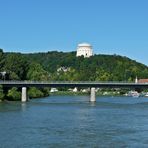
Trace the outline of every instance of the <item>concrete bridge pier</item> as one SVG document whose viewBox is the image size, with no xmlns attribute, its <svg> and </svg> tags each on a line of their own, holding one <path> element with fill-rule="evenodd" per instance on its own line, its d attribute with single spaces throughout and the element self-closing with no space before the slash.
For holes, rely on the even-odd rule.
<svg viewBox="0 0 148 148">
<path fill-rule="evenodd" d="M 93 87 L 92 86 L 90 93 L 90 102 L 96 102 L 95 92 L 95 88 Z"/>
<path fill-rule="evenodd" d="M 22 102 L 26 102 L 27 100 L 27 88 L 26 87 L 22 87 L 22 96 L 21 100 Z"/>
</svg>

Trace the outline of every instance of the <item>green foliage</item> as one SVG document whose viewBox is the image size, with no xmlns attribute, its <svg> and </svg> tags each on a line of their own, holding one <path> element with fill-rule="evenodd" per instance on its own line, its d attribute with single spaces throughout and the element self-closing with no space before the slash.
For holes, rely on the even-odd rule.
<svg viewBox="0 0 148 148">
<path fill-rule="evenodd" d="M 3 100 L 4 99 L 4 95 L 2 86 L 0 84 L 0 100 Z"/>
<path fill-rule="evenodd" d="M 49 96 L 50 94 L 50 88 L 48 87 L 44 87 L 46 88 L 42 88 L 41 91 L 43 92 L 44 96 Z"/>
<path fill-rule="evenodd" d="M 2 71 L 2 66 L 3 68 L 4 62 L 3 51 L 4 50 L 0 49 L 0 71 Z"/>
<path fill-rule="evenodd" d="M 0 48 L 0 53 L 3 53 L 3 49 Z"/>
<path fill-rule="evenodd" d="M 43 97 L 44 96 L 43 92 L 35 87 L 30 87 L 32 88 L 29 88 L 28 92 L 28 96 L 31 98 Z"/>
<path fill-rule="evenodd" d="M 13 88 L 9 90 L 7 96 L 10 100 L 15 100 L 13 101 L 20 100 L 21 100 L 21 94 L 16 87 L 13 87 Z"/>
<path fill-rule="evenodd" d="M 76 57 L 76 52 L 72 52 L 66 53 L 54 51 L 53 52 L 43 53 L 26 54 L 14 53 L 4 53 L 2 59 L 0 59 L 0 68 L 1 70 L 5 70 L 7 73 L 7 79 L 16 80 L 27 80 L 25 79 L 31 80 L 48 81 L 46 80 L 75 81 L 134 81 L 135 77 L 142 78 L 147 78 L 148 76 L 148 68 L 147 66 L 132 60 L 126 57 L 122 57 L 117 55 L 95 55 L 89 58 L 84 58 L 83 56 L 79 57 Z M 65 72 L 66 71 L 61 71 L 57 72 L 57 69 L 61 67 L 65 67 L 69 68 L 69 70 Z"/>
<path fill-rule="evenodd" d="M 48 77 L 48 72 L 46 72 L 40 64 L 36 63 L 31 63 L 29 67 L 27 75 L 27 79 L 32 80 L 43 81 L 47 81 L 49 76 Z"/>
<path fill-rule="evenodd" d="M 20 54 L 16 53 L 17 54 L 11 53 L 10 54 L 6 54 L 5 56 L 3 69 L 7 72 L 7 77 L 8 75 L 7 79 L 18 80 L 18 79 L 23 80 L 26 78 L 27 68 L 28 68 L 28 64 L 25 58 Z"/>
<path fill-rule="evenodd" d="M 66 53 L 53 51 L 53 52 L 44 53 L 40 53 L 24 55 L 25 57 L 34 62 L 40 63 L 44 68 L 44 69 L 50 73 L 50 79 L 53 80 L 57 80 L 84 81 L 88 81 L 86 80 L 93 81 L 134 81 L 135 77 L 142 78 L 147 78 L 148 76 L 148 68 L 147 66 L 132 60 L 126 57 L 124 57 L 116 55 L 94 55 L 93 57 L 87 58 L 82 57 L 84 56 L 78 57 L 76 57 L 76 52 L 74 52 Z M 57 69 L 64 66 L 65 67 L 69 67 L 71 71 L 65 72 L 62 71 L 57 73 Z"/>
</svg>

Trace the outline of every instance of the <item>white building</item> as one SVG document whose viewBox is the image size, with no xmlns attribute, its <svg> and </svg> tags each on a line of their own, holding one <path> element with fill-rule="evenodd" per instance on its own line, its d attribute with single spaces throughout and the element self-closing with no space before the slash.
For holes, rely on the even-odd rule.
<svg viewBox="0 0 148 148">
<path fill-rule="evenodd" d="M 66 72 L 70 71 L 70 67 L 63 67 L 65 66 L 59 68 L 58 67 L 57 72 L 62 72 L 60 71 L 65 72 Z"/>
<path fill-rule="evenodd" d="M 76 56 L 79 57 L 77 56 L 82 56 L 82 54 L 85 58 L 88 57 L 93 56 L 93 52 L 92 47 L 90 44 L 86 43 L 80 43 L 82 44 L 78 44 L 77 51 L 77 52 Z"/>
<path fill-rule="evenodd" d="M 78 90 L 76 86 L 73 90 L 73 92 L 77 92 Z"/>
<path fill-rule="evenodd" d="M 50 92 L 53 93 L 58 91 L 58 89 L 56 88 L 51 88 Z"/>
</svg>

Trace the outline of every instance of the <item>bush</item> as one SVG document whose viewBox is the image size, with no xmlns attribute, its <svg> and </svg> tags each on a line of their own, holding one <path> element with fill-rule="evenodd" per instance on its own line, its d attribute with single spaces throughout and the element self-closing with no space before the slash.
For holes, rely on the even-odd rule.
<svg viewBox="0 0 148 148">
<path fill-rule="evenodd" d="M 30 98 L 34 98 L 43 97 L 44 95 L 42 91 L 34 87 L 31 87 L 28 91 L 28 95 Z"/>
<path fill-rule="evenodd" d="M 17 100 L 21 100 L 21 91 L 20 93 L 16 87 L 13 87 L 13 88 L 9 90 L 7 95 L 10 101 L 11 100 L 16 101 Z"/>
<path fill-rule="evenodd" d="M 2 86 L 0 84 L 0 100 L 3 100 L 5 95 L 4 95 Z"/>
</svg>

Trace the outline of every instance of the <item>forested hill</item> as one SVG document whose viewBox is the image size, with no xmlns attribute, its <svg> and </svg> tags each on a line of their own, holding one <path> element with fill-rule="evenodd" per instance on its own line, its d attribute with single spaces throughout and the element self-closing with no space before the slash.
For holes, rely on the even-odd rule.
<svg viewBox="0 0 148 148">
<path fill-rule="evenodd" d="M 55 80 L 74 80 L 72 81 L 81 80 L 90 80 L 95 81 L 93 80 L 100 81 L 133 81 L 137 75 L 138 78 L 147 78 L 148 76 L 148 67 L 145 65 L 137 62 L 126 57 L 124 57 L 117 55 L 103 55 L 99 54 L 89 58 L 80 57 L 76 57 L 76 52 L 72 52 L 66 53 L 62 52 L 52 51 L 53 52 L 44 53 L 40 53 L 28 54 L 24 55 L 25 57 L 29 59 L 29 61 L 34 61 L 41 64 L 45 70 L 49 72 L 50 74 L 50 79 Z"/>
<path fill-rule="evenodd" d="M 80 57 L 76 57 L 76 52 L 71 52 L 67 53 L 54 51 L 46 53 L 20 54 L 22 53 L 4 53 L 3 50 L 0 50 L 0 71 L 7 71 L 6 79 L 15 80 L 59 80 L 80 81 L 84 81 L 88 80 L 97 81 L 133 81 L 137 75 L 138 78 L 148 78 L 148 68 L 147 66 L 132 60 L 126 57 L 115 55 L 95 55 L 89 58 Z M 0 79 L 3 79 L 1 75 Z"/>
</svg>

